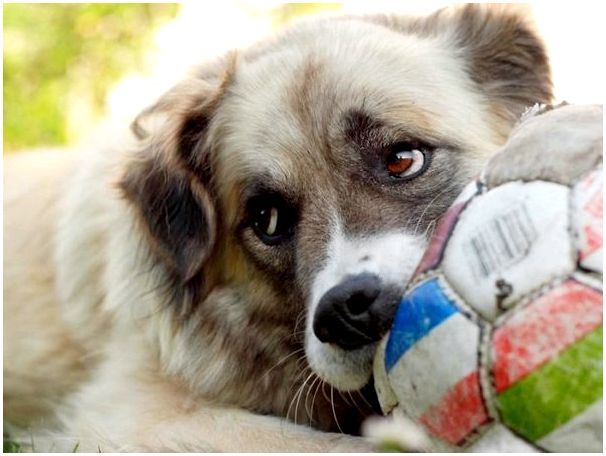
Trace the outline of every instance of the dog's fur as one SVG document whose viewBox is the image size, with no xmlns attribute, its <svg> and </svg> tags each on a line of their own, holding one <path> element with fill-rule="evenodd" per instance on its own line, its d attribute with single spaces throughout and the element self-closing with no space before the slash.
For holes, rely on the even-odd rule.
<svg viewBox="0 0 606 456">
<path fill-rule="evenodd" d="M 318 341 L 311 327 L 319 298 L 348 275 L 370 271 L 398 292 L 404 286 L 422 252 L 434 222 L 507 135 L 526 106 L 552 99 L 548 62 L 540 40 L 518 9 L 471 6 L 442 11 L 423 19 L 384 16 L 332 18 L 303 22 L 268 41 L 204 65 L 140 116 L 134 126 L 136 139 L 82 154 L 77 160 L 67 155 L 44 156 L 53 166 L 31 173 L 43 155 L 21 155 L 5 161 L 4 415 L 10 422 L 27 426 L 56 426 L 54 449 L 68 449 L 77 442 L 81 450 L 154 449 L 245 451 L 319 451 L 367 448 L 359 438 L 312 430 L 301 422 L 323 431 L 354 431 L 369 408 L 353 405 L 363 398 L 342 392 L 361 389 L 369 380 L 374 344 L 350 352 Z M 291 207 L 297 221 L 291 239 L 272 247 L 260 241 L 250 226 L 247 198 L 261 194 L 279 195 Z M 389 179 L 381 159 L 392 144 L 405 141 L 425 147 L 431 162 L 424 173 L 411 181 Z"/>
</svg>

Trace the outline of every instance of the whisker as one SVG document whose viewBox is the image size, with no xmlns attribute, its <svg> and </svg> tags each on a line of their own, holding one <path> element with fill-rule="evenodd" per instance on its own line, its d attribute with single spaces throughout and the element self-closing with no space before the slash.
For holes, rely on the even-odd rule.
<svg viewBox="0 0 606 456">
<path fill-rule="evenodd" d="M 337 390 L 337 391 L 339 395 L 348 406 L 350 406 L 353 404 L 350 404 L 348 400 L 346 398 L 341 391 Z"/>
<path fill-rule="evenodd" d="M 298 371 L 297 374 L 293 380 L 293 385 L 296 385 L 299 379 L 306 373 L 309 368 L 310 370 L 309 366 L 302 365 L 304 366 L 301 370 L 301 362 L 305 360 L 305 354 L 304 354 L 298 358 L 295 363 L 295 365 Z"/>
<path fill-rule="evenodd" d="M 304 330 L 300 331 L 297 331 L 300 323 L 305 319 L 306 311 L 306 309 L 302 309 L 299 313 L 296 318 L 295 323 L 293 330 L 292 336 L 295 337 L 299 334 L 301 334 L 305 332 Z"/>
<path fill-rule="evenodd" d="M 358 390 L 356 391 L 358 395 L 368 407 L 372 409 L 373 408 L 372 406 L 364 396 L 360 390 Z"/>
<path fill-rule="evenodd" d="M 301 364 L 303 367 L 304 368 L 308 368 L 309 366 L 307 362 L 307 358 L 305 354 L 305 353 L 300 357 L 299 357 L 295 363 L 296 363 L 297 368 L 301 368 Z"/>
<path fill-rule="evenodd" d="M 263 376 L 267 376 L 270 372 L 291 357 L 298 353 L 302 352 L 305 348 L 300 348 L 296 350 L 295 350 L 287 355 L 281 359 L 263 374 Z"/>
<path fill-rule="evenodd" d="M 287 420 L 290 419 L 290 412 L 296 398 L 296 391 L 295 394 L 292 398 L 289 403 L 288 408 L 285 415 Z M 298 393 L 298 388 L 297 391 Z M 291 388 L 292 390 L 292 387 Z M 289 391 L 290 393 L 290 390 Z"/>
<path fill-rule="evenodd" d="M 316 383 L 320 380 L 318 376 L 315 376 L 308 388 L 305 400 L 305 407 L 309 420 L 310 427 L 312 425 L 313 417 L 313 402 L 312 400 L 311 408 L 308 407 L 308 402 L 310 394 L 312 391 Z"/>
<path fill-rule="evenodd" d="M 303 392 L 307 383 L 314 375 L 313 370 L 307 377 L 304 381 L 299 391 L 298 397 L 295 408 L 295 423 L 298 416 L 298 411 L 299 405 L 302 395 Z"/>
<path fill-rule="evenodd" d="M 330 398 L 328 397 L 324 387 L 328 384 L 325 382 L 323 382 L 322 385 L 322 393 L 326 401 L 330 403 Z"/>
<path fill-rule="evenodd" d="M 348 391 L 347 393 L 352 402 L 357 409 L 357 410 L 362 411 L 361 407 L 359 405 L 352 395 L 351 391 Z"/>
<path fill-rule="evenodd" d="M 368 409 L 373 410 L 373 408 L 371 404 L 366 400 L 360 391 L 361 390 L 357 390 L 358 395 L 363 399 L 364 403 L 362 405 L 357 402 L 354 396 L 351 391 L 347 392 L 349 397 L 358 411 L 364 414 L 368 412 Z"/>
<path fill-rule="evenodd" d="M 301 377 L 305 374 L 306 370 L 301 370 L 301 371 L 297 373 L 291 382 L 291 384 L 287 392 L 287 397 L 290 397 L 293 390 L 293 389 L 297 387 L 298 381 Z M 290 402 L 287 410 L 285 416 L 288 420 L 290 409 L 292 405 L 292 401 L 296 396 L 296 392 Z M 285 403 L 284 408 L 286 408 L 286 404 Z"/>
<path fill-rule="evenodd" d="M 305 383 L 304 381 L 297 389 L 291 400 L 286 414 L 286 418 L 288 419 L 290 415 L 290 413 L 292 406 L 296 404 L 294 403 L 297 402 L 298 404 L 297 398 L 299 398 L 303 387 L 304 387 Z M 296 378 L 294 383 L 296 386 L 296 380 L 303 377 L 308 371 L 312 369 L 308 368 L 299 373 Z M 297 423 L 296 408 L 295 409 L 294 422 Z"/>
<path fill-rule="evenodd" d="M 444 189 L 435 196 L 426 206 L 418 219 L 414 229 L 413 231 L 413 235 L 417 234 L 417 231 L 424 216 L 428 210 L 437 199 L 438 198 L 445 193 L 445 192 L 450 190 L 451 189 L 448 188 Z"/>
<path fill-rule="evenodd" d="M 331 386 L 331 406 L 334 418 L 336 423 L 339 430 L 342 434 L 344 433 L 340 426 L 335 409 L 334 402 L 334 389 L 332 385 Z"/>
<path fill-rule="evenodd" d="M 319 376 L 317 380 L 321 380 L 318 383 L 315 391 L 312 398 L 312 410 L 313 412 L 313 408 L 317 394 L 320 389 L 325 383 Z"/>
<path fill-rule="evenodd" d="M 434 234 L 432 233 L 434 232 L 437 225 L 437 222 L 439 218 L 438 216 L 437 218 L 433 219 L 428 225 L 426 229 L 425 234 L 428 238 L 429 237 Z"/>
<path fill-rule="evenodd" d="M 297 424 L 298 416 L 298 407 L 301 395 L 301 391 L 302 392 L 304 388 L 304 384 L 305 383 L 301 384 L 297 391 L 293 400 L 293 402 L 295 405 L 294 413 L 293 417 L 294 419 L 294 423 Z"/>
</svg>

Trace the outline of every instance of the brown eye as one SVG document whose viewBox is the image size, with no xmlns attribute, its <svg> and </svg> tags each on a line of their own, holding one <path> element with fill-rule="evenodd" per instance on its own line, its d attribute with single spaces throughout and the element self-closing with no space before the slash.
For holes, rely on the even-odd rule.
<svg viewBox="0 0 606 456">
<path fill-rule="evenodd" d="M 416 148 L 402 146 L 400 147 L 395 147 L 394 149 L 387 158 L 386 165 L 387 170 L 390 176 L 396 178 L 413 177 L 425 168 L 426 157 L 422 151 Z"/>
</svg>

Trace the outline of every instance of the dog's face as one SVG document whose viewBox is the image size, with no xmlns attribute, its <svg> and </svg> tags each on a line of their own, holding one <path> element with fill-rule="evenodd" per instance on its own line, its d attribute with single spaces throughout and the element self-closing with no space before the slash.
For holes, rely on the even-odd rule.
<svg viewBox="0 0 606 456">
<path fill-rule="evenodd" d="M 495 148 L 499 146 L 525 106 L 550 100 L 549 72 L 543 48 L 523 20 L 513 13 L 471 6 L 418 20 L 382 17 L 333 19 L 304 23 L 268 43 L 263 43 L 201 71 L 199 77 L 173 90 L 154 109 L 167 115 L 166 126 L 148 138 L 147 155 L 132 163 L 121 183 L 129 200 L 136 205 L 155 259 L 161 259 L 176 297 L 188 302 L 175 307 L 184 316 L 174 332 L 189 354 L 168 362 L 195 386 L 242 405 L 241 392 L 227 394 L 228 385 L 263 384 L 272 400 L 256 391 L 258 399 L 281 404 L 293 395 L 286 390 L 305 378 L 296 379 L 297 366 L 282 358 L 301 349 L 314 375 L 340 390 L 357 390 L 368 382 L 376 342 L 387 332 L 399 297 L 421 256 L 434 223 Z M 278 363 L 277 378 L 264 375 Z M 211 387 L 208 377 L 216 378 L 225 385 Z"/>
</svg>

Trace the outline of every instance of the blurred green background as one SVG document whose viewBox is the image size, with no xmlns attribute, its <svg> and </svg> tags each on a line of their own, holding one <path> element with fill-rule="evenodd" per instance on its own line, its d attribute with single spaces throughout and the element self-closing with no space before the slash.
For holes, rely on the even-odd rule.
<svg viewBox="0 0 606 456">
<path fill-rule="evenodd" d="M 108 89 L 125 75 L 135 72 L 145 73 L 145 57 L 153 43 L 153 33 L 162 25 L 176 18 L 183 6 L 178 4 L 114 4 L 108 3 L 58 4 L 4 4 L 3 96 L 4 131 L 3 140 L 4 152 L 11 152 L 27 148 L 67 145 L 78 140 L 80 126 L 96 122 L 103 117 Z M 243 2 L 236 2 L 239 7 L 266 16 L 273 27 L 277 27 L 297 16 L 327 9 L 338 9 L 340 4 L 278 4 L 263 8 Z"/>
<path fill-rule="evenodd" d="M 123 73 L 134 70 L 141 64 L 142 50 L 157 25 L 174 17 L 179 6 L 173 4 L 4 4 L 4 61 L 3 78 L 4 150 L 9 151 L 25 147 L 62 145 L 68 142 L 67 120 L 69 105 L 75 97 L 87 97 L 91 117 L 101 114 L 106 88 Z"/>
</svg>

